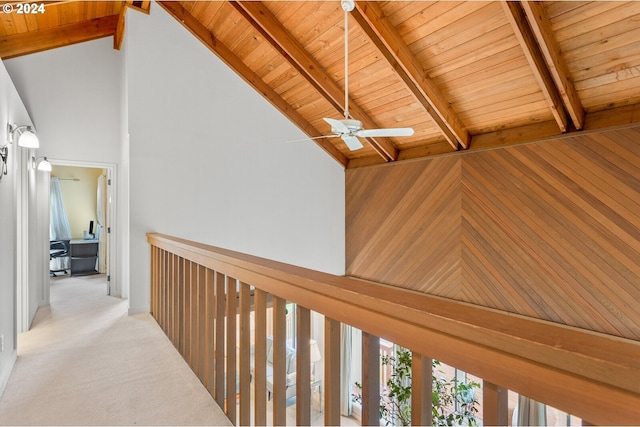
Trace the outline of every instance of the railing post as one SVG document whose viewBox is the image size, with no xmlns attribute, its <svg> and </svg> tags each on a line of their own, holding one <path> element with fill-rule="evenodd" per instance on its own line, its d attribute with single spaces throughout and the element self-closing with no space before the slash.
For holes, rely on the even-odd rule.
<svg viewBox="0 0 640 427">
<path fill-rule="evenodd" d="M 239 364 L 240 382 L 239 380 L 240 391 L 239 389 L 240 399 L 239 425 L 247 426 L 250 425 L 251 400 L 250 385 L 250 372 L 251 368 L 250 364 L 251 348 L 251 328 L 250 319 L 251 303 L 250 286 L 244 282 L 240 282 L 240 289 L 239 303 L 240 309 L 240 349 L 239 353 L 240 357 Z"/>
<path fill-rule="evenodd" d="M 262 426 L 266 425 L 266 396 L 267 392 L 266 385 L 266 319 L 267 294 L 263 290 L 255 289 L 254 293 L 255 315 L 255 342 L 254 365 L 254 406 L 254 425 L 258 426 Z"/>
<path fill-rule="evenodd" d="M 363 331 L 362 336 L 362 415 L 361 425 L 365 426 L 380 426 L 380 421 L 379 411 L 380 409 L 380 341 L 378 337 L 369 334 Z"/>
<path fill-rule="evenodd" d="M 150 285 L 150 311 L 152 316 L 157 320 L 157 309 L 156 305 L 157 301 L 157 282 L 158 278 L 157 269 L 157 254 L 158 248 L 152 245 L 150 248 Z"/>
<path fill-rule="evenodd" d="M 286 300 L 275 296 L 273 298 L 273 323 L 274 327 L 273 344 L 273 376 L 272 380 L 273 386 L 273 426 L 280 426 L 286 425 Z"/>
<path fill-rule="evenodd" d="M 483 425 L 488 426 L 500 426 L 508 424 L 508 390 L 485 380 L 483 380 Z"/>
<path fill-rule="evenodd" d="M 325 406 L 324 419 L 325 425 L 330 426 L 340 425 L 340 337 L 341 333 L 340 322 L 327 317 L 325 317 L 325 377 L 324 386 L 325 394 Z"/>
<path fill-rule="evenodd" d="M 296 425 L 300 426 L 303 425 L 307 426 L 311 424 L 310 405 L 311 364 L 310 359 L 310 310 L 297 304 L 296 315 L 296 344 L 297 350 L 296 361 Z"/>
<path fill-rule="evenodd" d="M 413 425 L 432 425 L 432 377 L 433 373 L 432 364 L 432 359 L 426 357 L 418 353 L 412 352 L 412 374 L 411 419 Z"/>
</svg>

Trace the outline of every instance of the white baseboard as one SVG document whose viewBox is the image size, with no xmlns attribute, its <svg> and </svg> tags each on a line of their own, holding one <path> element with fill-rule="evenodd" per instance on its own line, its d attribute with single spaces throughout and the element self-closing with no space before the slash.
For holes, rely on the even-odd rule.
<svg viewBox="0 0 640 427">
<path fill-rule="evenodd" d="M 130 316 L 143 313 L 149 313 L 150 311 L 150 307 L 137 308 L 135 307 L 129 307 L 128 311 L 128 315 Z"/>
<path fill-rule="evenodd" d="M 0 397 L 2 396 L 11 374 L 15 365 L 17 358 L 17 351 L 13 350 L 8 362 L 4 368 L 0 373 Z"/>
</svg>

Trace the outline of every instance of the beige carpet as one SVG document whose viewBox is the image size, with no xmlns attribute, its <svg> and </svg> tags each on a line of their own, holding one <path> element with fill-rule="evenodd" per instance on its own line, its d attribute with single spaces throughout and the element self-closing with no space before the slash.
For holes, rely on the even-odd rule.
<svg viewBox="0 0 640 427">
<path fill-rule="evenodd" d="M 103 275 L 75 278 L 51 278 L 51 306 L 40 308 L 30 331 L 18 337 L 18 359 L 4 393 L 0 399 L 0 425 L 230 425 L 229 421 L 151 317 L 147 314 L 132 316 L 126 316 L 126 302 L 120 299 L 106 296 L 106 282 Z"/>
</svg>

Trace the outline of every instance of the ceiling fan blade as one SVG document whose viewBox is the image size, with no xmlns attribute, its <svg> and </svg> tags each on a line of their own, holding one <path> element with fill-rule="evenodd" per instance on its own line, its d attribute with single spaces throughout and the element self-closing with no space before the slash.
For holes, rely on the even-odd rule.
<svg viewBox="0 0 640 427">
<path fill-rule="evenodd" d="M 332 129 L 332 131 L 341 134 L 349 134 L 350 132 L 349 128 L 341 121 L 339 120 L 328 118 L 323 118 L 324 121 L 331 125 Z"/>
<path fill-rule="evenodd" d="M 349 135 L 342 135 L 341 138 L 345 143 L 347 146 L 351 151 L 355 151 L 360 149 L 364 146 L 363 145 L 357 137 Z"/>
<path fill-rule="evenodd" d="M 290 140 L 284 142 L 286 143 L 294 143 L 312 140 L 314 140 L 326 138 L 334 138 L 337 136 L 335 135 L 325 135 L 321 136 L 313 137 L 302 138 L 304 139 Z"/>
<path fill-rule="evenodd" d="M 385 128 L 383 129 L 377 129 L 361 130 L 356 132 L 355 135 L 362 137 L 384 137 L 407 136 L 411 136 L 414 132 L 413 128 Z"/>
</svg>

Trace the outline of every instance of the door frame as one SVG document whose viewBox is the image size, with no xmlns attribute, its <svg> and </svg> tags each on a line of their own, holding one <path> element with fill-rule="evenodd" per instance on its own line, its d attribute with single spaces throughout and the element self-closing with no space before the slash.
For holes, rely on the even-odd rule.
<svg viewBox="0 0 640 427">
<path fill-rule="evenodd" d="M 108 163 L 85 161 L 65 160 L 61 159 L 47 158 L 52 165 L 62 166 L 106 169 L 108 183 L 107 188 L 107 216 L 110 231 L 107 233 L 108 247 L 107 267 L 108 287 L 108 295 L 121 296 L 122 290 L 118 278 L 117 251 L 117 232 L 118 228 L 117 219 L 117 196 L 116 192 L 117 186 L 117 164 L 113 163 Z"/>
</svg>

